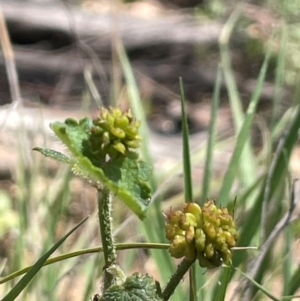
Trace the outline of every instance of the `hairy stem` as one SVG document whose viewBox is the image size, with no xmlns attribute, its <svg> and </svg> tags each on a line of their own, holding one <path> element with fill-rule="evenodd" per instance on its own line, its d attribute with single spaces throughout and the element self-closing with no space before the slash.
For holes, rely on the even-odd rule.
<svg viewBox="0 0 300 301">
<path fill-rule="evenodd" d="M 112 285 L 113 279 L 113 275 L 110 273 L 108 271 L 110 267 L 116 265 L 116 251 L 113 239 L 112 228 L 111 203 L 112 196 L 110 191 L 106 188 L 101 189 L 103 190 L 98 190 L 98 211 L 100 230 L 101 238 L 103 249 L 103 253 L 105 262 L 104 273 L 104 285 L 103 289 L 104 291 Z"/>
<path fill-rule="evenodd" d="M 177 269 L 173 275 L 172 276 L 164 290 L 162 296 L 163 294 L 163 300 L 168 301 L 171 296 L 181 280 L 182 280 L 184 276 L 187 272 L 194 262 L 195 261 L 189 261 L 185 259 L 182 260 L 182 261 L 177 268 Z"/>
</svg>

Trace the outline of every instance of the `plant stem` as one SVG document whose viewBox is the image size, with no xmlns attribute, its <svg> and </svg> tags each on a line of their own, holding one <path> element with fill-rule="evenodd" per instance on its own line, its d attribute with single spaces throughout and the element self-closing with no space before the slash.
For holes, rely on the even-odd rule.
<svg viewBox="0 0 300 301">
<path fill-rule="evenodd" d="M 116 264 L 116 251 L 113 239 L 112 228 L 111 203 L 112 196 L 110 190 L 104 187 L 102 190 L 98 190 L 98 211 L 100 230 L 101 238 L 103 249 L 103 253 L 105 262 L 104 273 L 104 281 L 103 292 L 112 285 L 113 279 L 113 275 L 108 272 L 108 268 Z"/>
<path fill-rule="evenodd" d="M 178 265 L 177 269 L 173 275 L 165 288 L 162 295 L 163 295 L 163 300 L 168 301 L 171 296 L 181 280 L 183 279 L 183 277 L 192 265 L 195 262 L 193 261 L 189 261 L 185 259 L 183 259 L 181 263 Z"/>
</svg>

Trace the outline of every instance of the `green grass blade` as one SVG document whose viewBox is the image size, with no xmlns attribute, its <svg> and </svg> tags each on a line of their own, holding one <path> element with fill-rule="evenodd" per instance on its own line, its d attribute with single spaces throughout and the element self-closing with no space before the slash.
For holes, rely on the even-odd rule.
<svg viewBox="0 0 300 301">
<path fill-rule="evenodd" d="M 134 115 L 137 119 L 141 121 L 140 135 L 143 139 L 141 145 L 141 149 L 144 160 L 153 167 L 153 161 L 151 156 L 148 137 L 149 137 L 149 131 L 147 126 L 145 113 L 143 108 L 134 74 L 123 46 L 119 42 L 118 47 L 118 52 L 120 59 L 128 91 L 129 99 Z M 147 217 L 142 224 L 143 228 L 148 240 L 152 242 L 162 242 L 166 241 L 164 227 L 165 229 L 165 222 L 161 213 L 161 208 L 160 204 L 162 200 L 158 198 L 152 201 L 152 203 L 148 208 Z M 162 279 L 168 279 L 175 269 L 175 263 L 167 252 L 163 252 L 151 251 L 151 253 L 156 262 Z M 173 296 L 174 300 L 183 300 L 184 296 L 182 289 L 178 288 Z M 157 184 L 154 175 L 151 180 L 152 187 L 154 191 L 157 189 Z"/>
<path fill-rule="evenodd" d="M 272 196 L 272 192 L 276 191 L 278 184 L 282 178 L 282 171 L 286 170 L 286 165 L 290 158 L 291 153 L 298 139 L 298 131 L 300 127 L 300 105 L 295 106 L 295 113 L 293 117 L 292 121 L 285 131 L 284 135 L 279 143 L 281 144 L 280 151 L 276 159 L 276 163 L 272 169 L 272 179 L 270 183 L 270 192 L 269 200 Z"/>
<path fill-rule="evenodd" d="M 276 157 L 274 159 L 272 171 L 268 174 L 269 180 L 269 188 L 270 192 L 268 198 L 271 199 L 282 181 L 282 177 L 285 175 L 285 171 L 287 167 L 287 163 L 289 160 L 291 152 L 297 140 L 298 136 L 297 132 L 300 125 L 300 110 L 299 105 L 296 109 L 296 113 L 292 121 L 281 142 L 281 146 Z M 247 215 L 247 221 L 243 224 L 245 231 L 241 233 L 240 242 L 247 243 L 243 238 L 248 236 L 247 234 L 253 227 L 249 226 L 252 224 L 260 225 L 259 219 L 260 219 L 261 209 L 262 200 L 264 195 L 266 182 L 263 187 L 255 205 L 252 209 Z"/>
<path fill-rule="evenodd" d="M 93 248 L 83 249 L 81 250 L 72 252 L 60 255 L 46 260 L 43 265 L 44 266 L 50 265 L 68 259 L 75 257 L 93 253 L 97 253 L 102 252 L 103 248 L 101 247 L 97 247 Z M 169 244 L 153 243 L 123 243 L 119 244 L 114 245 L 118 251 L 122 250 L 135 249 L 151 249 L 166 250 L 168 249 L 170 245 Z M 13 273 L 2 278 L 0 278 L 0 284 L 6 283 L 7 282 L 15 278 L 24 274 L 29 271 L 32 267 L 33 266 L 29 266 Z"/>
<path fill-rule="evenodd" d="M 270 192 L 268 198 L 271 199 L 278 194 L 278 188 L 283 191 L 282 185 L 284 185 L 284 176 L 286 176 L 287 162 L 289 162 L 291 152 L 298 139 L 298 130 L 300 127 L 300 108 L 298 105 L 295 109 L 296 112 L 293 119 L 287 128 L 279 144 L 279 148 L 272 164 L 273 166 L 271 171 L 268 176 L 270 178 L 267 185 L 264 179 L 264 184 L 259 194 L 253 207 L 246 213 L 246 218 L 243 222 L 243 226 L 240 232 L 240 238 L 238 242 L 238 246 L 249 246 L 257 232 L 258 228 L 261 224 L 262 204 L 264 197 L 266 187 L 268 184 Z M 234 252 L 233 261 L 233 266 L 237 266 L 246 260 L 247 255 L 245 251 Z M 277 202 L 282 202 L 282 198 L 279 196 Z M 261 277 L 261 272 L 260 270 L 257 277 Z M 277 218 L 275 217 L 273 222 L 276 224 Z"/>
<path fill-rule="evenodd" d="M 274 158 L 272 172 L 268 174 L 269 179 L 269 187 L 270 193 L 268 198 L 272 200 L 278 187 L 280 188 L 285 182 L 284 177 L 286 174 L 287 162 L 289 161 L 290 155 L 293 148 L 298 139 L 298 130 L 300 127 L 300 106 L 297 106 L 294 110 L 293 118 L 282 137 L 279 150 Z M 263 184 L 253 205 L 245 214 L 240 232 L 240 237 L 238 241 L 238 246 L 249 246 L 258 232 L 261 221 L 261 216 L 262 204 L 266 187 L 266 176 L 262 176 L 260 180 Z M 247 251 L 235 251 L 232 260 L 235 267 L 246 261 L 247 256 Z M 300 274 L 300 270 L 294 274 L 291 281 L 289 294 L 293 294 L 299 285 Z M 216 284 L 214 291 L 215 291 L 219 288 Z M 229 278 L 232 278 L 234 272 L 232 272 Z M 236 217 L 238 223 L 240 217 Z M 274 222 L 276 222 L 275 218 Z"/>
<path fill-rule="evenodd" d="M 221 61 L 224 73 L 225 82 L 228 90 L 230 104 L 233 114 L 233 119 L 236 133 L 239 133 L 243 124 L 245 117 L 242 108 L 242 102 L 239 93 L 237 85 L 231 65 L 231 59 L 229 45 L 229 40 L 235 25 L 239 18 L 240 14 L 240 10 L 236 9 L 232 14 L 226 23 L 222 31 L 220 38 L 220 47 Z M 249 136 L 247 136 L 247 141 L 245 142 L 245 146 L 241 155 L 241 159 L 245 162 L 238 168 L 241 172 L 241 176 L 246 186 L 251 184 L 255 178 L 256 170 L 256 165 L 252 151 Z"/>
<path fill-rule="evenodd" d="M 141 151 L 144 158 L 147 163 L 152 163 L 152 157 L 150 153 L 148 138 L 149 136 L 149 130 L 147 125 L 145 112 L 140 97 L 139 91 L 134 75 L 134 73 L 131 66 L 122 44 L 118 42 L 118 52 L 124 74 L 128 92 L 128 96 L 132 110 L 136 119 L 140 120 L 141 124 L 139 130 L 140 135 L 143 139 L 141 143 Z"/>
<path fill-rule="evenodd" d="M 184 88 L 183 85 L 182 78 L 179 78 L 181 97 L 182 120 L 182 129 L 183 151 L 183 159 L 184 179 L 185 201 L 185 202 L 189 202 L 193 201 L 193 194 L 191 164 L 190 148 L 189 143 L 189 131 L 187 118 L 185 104 Z"/>
<path fill-rule="evenodd" d="M 219 67 L 217 72 L 215 88 L 214 89 L 213 99 L 211 111 L 210 121 L 209 128 L 207 145 L 205 162 L 204 175 L 203 179 L 202 188 L 201 203 L 203 204 L 208 197 L 210 192 L 210 184 L 212 172 L 212 165 L 214 145 L 216 133 L 216 128 L 217 112 L 219 105 L 220 99 L 221 77 L 222 73 L 220 67 Z"/>
<path fill-rule="evenodd" d="M 281 37 L 277 62 L 276 74 L 275 79 L 275 87 L 273 104 L 272 113 L 272 124 L 271 128 L 272 128 L 279 116 L 280 110 L 280 102 L 282 95 L 281 88 L 282 90 L 282 85 L 284 81 L 285 71 L 285 64 L 287 49 L 287 41 L 288 37 L 286 24 L 284 23 L 282 24 L 281 25 Z"/>
<path fill-rule="evenodd" d="M 71 230 L 63 237 L 38 260 L 31 268 L 20 280 L 14 287 L 1 301 L 13 301 L 20 294 L 33 278 L 42 267 L 48 258 L 65 240 L 78 228 L 89 218 L 87 217 L 77 225 Z"/>
<path fill-rule="evenodd" d="M 212 300 L 217 301 L 223 301 L 225 300 L 225 296 L 230 279 L 231 269 L 233 269 L 229 266 L 223 266 L 223 269 L 220 277 L 218 282 L 220 283 L 218 286 L 218 288 L 215 295 L 212 299 Z"/>
<path fill-rule="evenodd" d="M 215 144 L 216 128 L 217 112 L 220 100 L 220 96 L 221 80 L 222 74 L 220 66 L 217 72 L 215 88 L 214 89 L 213 99 L 211 111 L 210 121 L 208 134 L 208 138 L 206 150 L 205 164 L 203 180 L 202 187 L 201 199 L 201 203 L 204 204 L 205 200 L 209 197 L 210 189 L 210 184 L 212 172 L 212 168 L 213 152 Z M 195 272 L 195 279 L 196 287 L 199 288 L 203 287 L 207 280 L 207 277 L 203 270 L 199 265 L 195 264 L 194 266 Z M 205 291 L 201 290 L 198 297 L 201 300 L 206 300 L 204 295 Z"/>
<path fill-rule="evenodd" d="M 184 184 L 185 202 L 194 202 L 193 195 L 193 185 L 192 181 L 191 160 L 189 140 L 189 130 L 187 117 L 185 105 L 185 99 L 183 83 L 181 76 L 179 79 L 181 97 L 182 129 L 183 151 L 183 160 L 184 180 Z M 192 301 L 196 300 L 197 283 L 196 280 L 196 269 L 194 264 L 189 271 L 189 300 Z"/>
<path fill-rule="evenodd" d="M 224 74 L 224 78 L 228 89 L 229 98 L 233 112 L 235 126 L 237 131 L 239 131 L 242 125 L 243 121 L 242 103 L 240 97 L 238 90 L 237 84 L 231 67 L 231 60 L 229 46 L 228 46 L 231 35 L 235 25 L 239 18 L 240 14 L 240 10 L 235 10 L 230 17 L 224 26 L 219 40 L 221 59 L 222 66 Z"/>
<path fill-rule="evenodd" d="M 237 140 L 236 146 L 234 150 L 231 158 L 230 163 L 226 172 L 220 192 L 218 202 L 222 204 L 222 205 L 226 205 L 230 199 L 230 191 L 235 178 L 236 178 L 240 164 L 244 164 L 244 162 L 240 162 L 241 156 L 245 145 L 249 138 L 250 134 L 250 130 L 251 126 L 254 116 L 265 77 L 269 61 L 271 54 L 271 47 L 269 47 L 266 54 L 260 73 L 258 78 L 257 83 L 250 102 L 247 110 L 245 120 L 238 135 Z"/>
<path fill-rule="evenodd" d="M 292 275 L 289 285 L 288 290 L 286 293 L 288 295 L 293 295 L 298 289 L 300 285 L 300 267 L 299 265 Z"/>
<path fill-rule="evenodd" d="M 293 242 L 292 241 L 292 231 L 291 227 L 287 227 L 284 232 L 284 237 L 283 256 L 284 260 L 283 261 L 283 278 L 284 284 L 283 291 L 283 295 L 288 295 L 290 294 L 289 290 L 291 282 L 292 274 L 292 258 L 291 247 Z"/>
<path fill-rule="evenodd" d="M 248 275 L 244 273 L 240 270 L 236 268 L 236 270 L 240 273 L 252 283 L 267 296 L 272 300 L 275 301 L 280 301 L 279 299 L 274 296 L 267 290 L 261 285 L 253 279 L 251 279 Z"/>
</svg>

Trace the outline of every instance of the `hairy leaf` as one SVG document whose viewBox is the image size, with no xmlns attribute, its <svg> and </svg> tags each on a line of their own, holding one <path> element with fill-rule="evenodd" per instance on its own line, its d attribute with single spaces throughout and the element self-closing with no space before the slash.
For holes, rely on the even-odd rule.
<svg viewBox="0 0 300 301">
<path fill-rule="evenodd" d="M 148 275 L 143 275 L 136 273 L 129 277 L 128 277 L 123 285 L 113 285 L 107 290 L 102 298 L 100 298 L 100 301 L 161 301 L 163 300 L 160 296 L 159 284 L 153 280 L 153 278 Z"/>
<path fill-rule="evenodd" d="M 93 120 L 88 118 L 84 118 L 79 121 L 68 119 L 64 122 L 56 122 L 51 124 L 51 128 L 59 138 L 67 147 L 72 155 L 72 159 L 58 152 L 52 150 L 40 148 L 34 148 L 47 157 L 70 164 L 74 173 L 86 179 L 99 189 L 105 186 L 108 188 L 136 214 L 142 219 L 145 217 L 145 212 L 150 201 L 151 193 L 150 187 L 146 181 L 150 178 L 152 170 L 148 164 L 140 160 L 132 153 L 125 155 L 119 154 L 114 157 L 108 157 L 106 161 L 101 160 L 95 155 L 90 147 L 93 133 Z"/>
</svg>

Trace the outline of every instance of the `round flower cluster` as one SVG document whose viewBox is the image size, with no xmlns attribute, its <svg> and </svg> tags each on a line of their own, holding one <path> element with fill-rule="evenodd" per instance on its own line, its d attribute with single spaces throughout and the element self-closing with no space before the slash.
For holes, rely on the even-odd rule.
<svg viewBox="0 0 300 301">
<path fill-rule="evenodd" d="M 218 208 L 211 199 L 206 202 L 202 208 L 196 203 L 188 203 L 184 206 L 183 211 L 171 211 L 167 217 L 166 230 L 166 238 L 171 241 L 169 251 L 171 255 L 176 258 L 184 257 L 188 260 L 193 261 L 197 258 L 201 267 L 210 268 L 217 267 L 231 259 L 232 255 L 230 249 L 235 246 L 238 236 L 235 223 L 232 216 L 226 208 Z"/>
<path fill-rule="evenodd" d="M 139 155 L 130 149 L 138 149 L 141 138 L 138 133 L 140 122 L 133 119 L 133 116 L 130 110 L 123 112 L 119 108 L 111 107 L 109 109 L 103 108 L 100 109 L 99 117 L 93 120 L 92 134 L 90 142 L 91 151 L 94 157 L 105 160 L 107 155 L 111 158 L 120 154 L 128 156 L 130 155 L 137 158 Z"/>
</svg>

